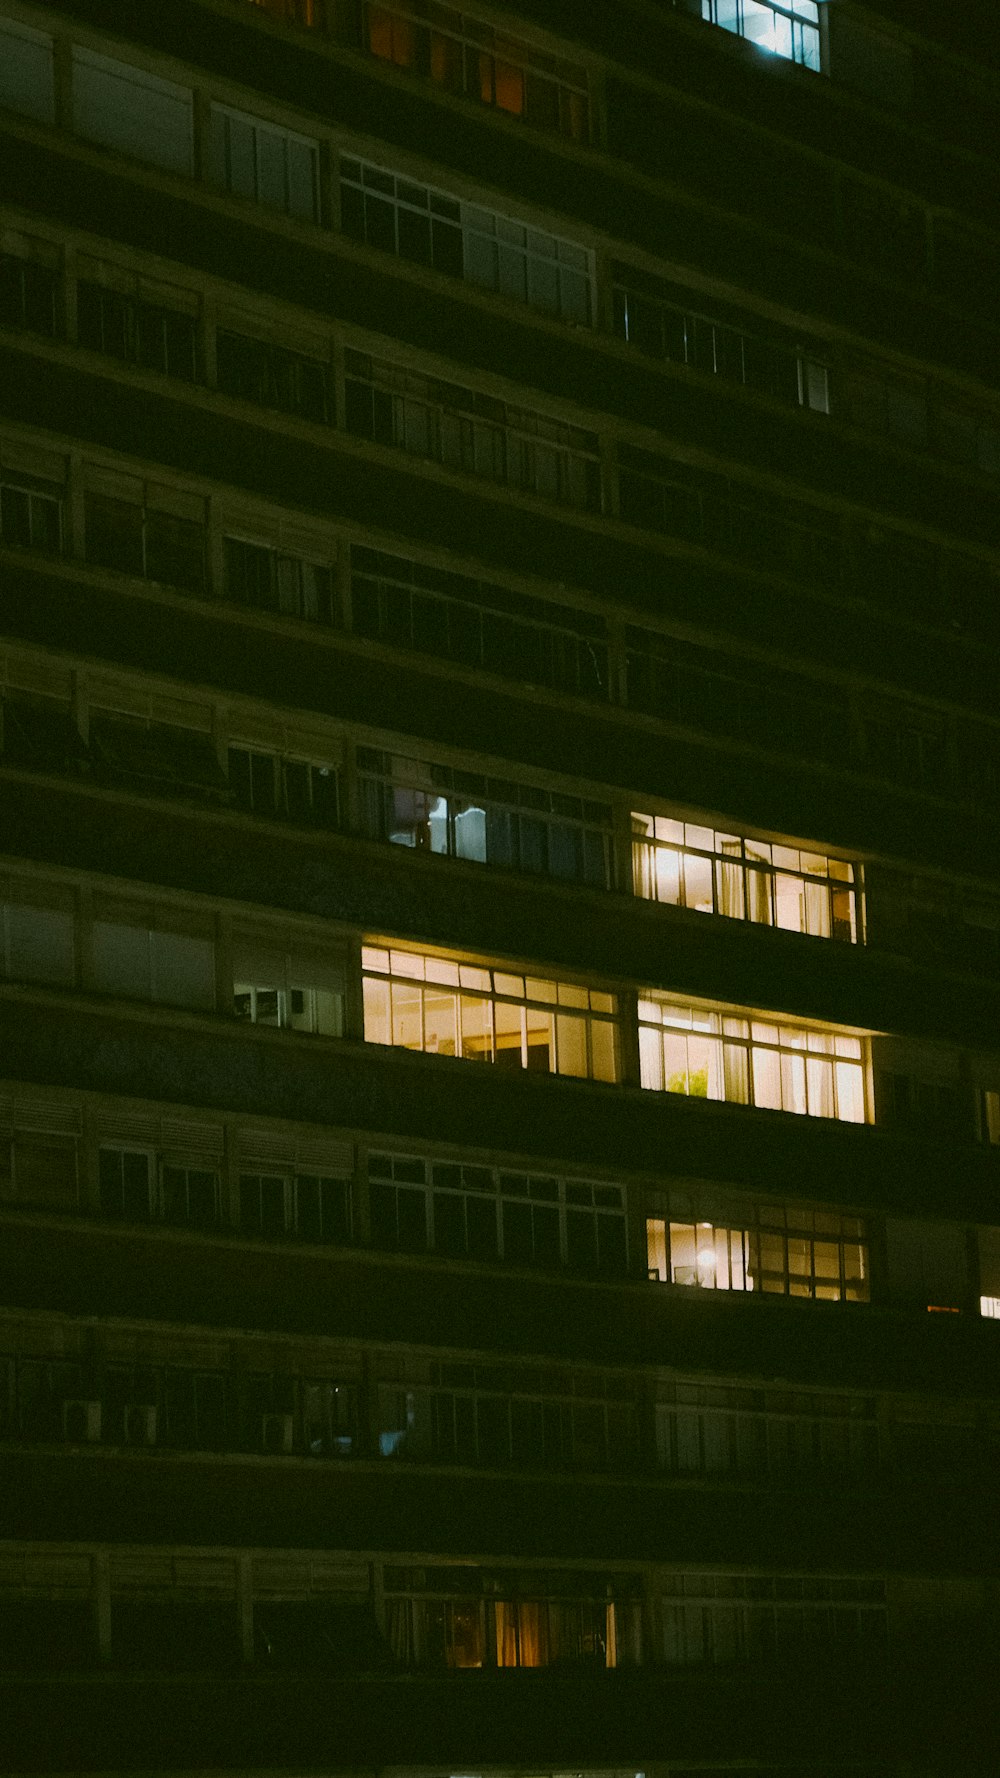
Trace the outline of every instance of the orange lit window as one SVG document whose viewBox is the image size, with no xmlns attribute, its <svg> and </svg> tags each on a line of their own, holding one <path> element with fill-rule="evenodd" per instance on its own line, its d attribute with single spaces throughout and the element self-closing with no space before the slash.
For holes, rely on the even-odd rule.
<svg viewBox="0 0 1000 1778">
<path fill-rule="evenodd" d="M 415 33 L 413 23 L 390 13 L 387 9 L 372 5 L 368 10 L 368 46 L 372 53 L 399 66 L 411 67 L 415 60 Z"/>
<path fill-rule="evenodd" d="M 522 115 L 524 108 L 524 76 L 522 70 L 509 63 L 498 60 L 494 63 L 495 96 L 494 103 L 500 108 L 514 115 Z"/>
<path fill-rule="evenodd" d="M 446 89 L 459 92 L 463 91 L 463 56 L 461 43 L 450 37 L 433 30 L 430 34 L 430 46 L 429 65 L 431 78 Z"/>
</svg>

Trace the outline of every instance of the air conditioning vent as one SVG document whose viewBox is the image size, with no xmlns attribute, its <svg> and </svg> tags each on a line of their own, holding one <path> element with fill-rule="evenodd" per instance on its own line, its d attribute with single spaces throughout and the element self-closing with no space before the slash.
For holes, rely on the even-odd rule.
<svg viewBox="0 0 1000 1778">
<path fill-rule="evenodd" d="M 267 1453 L 289 1453 L 293 1450 L 294 1438 L 294 1419 L 291 1414 L 271 1413 L 263 1415 L 261 1428 L 262 1448 Z"/>
<path fill-rule="evenodd" d="M 134 1446 L 150 1446 L 155 1444 L 157 1428 L 157 1408 L 143 1404 L 132 1404 L 125 1407 L 123 1425 L 124 1443 Z"/>
<path fill-rule="evenodd" d="M 102 1407 L 100 1400 L 82 1399 L 68 1399 L 63 1402 L 62 1413 L 63 1436 L 69 1443 L 85 1443 L 98 1442 L 101 1437 Z"/>
</svg>

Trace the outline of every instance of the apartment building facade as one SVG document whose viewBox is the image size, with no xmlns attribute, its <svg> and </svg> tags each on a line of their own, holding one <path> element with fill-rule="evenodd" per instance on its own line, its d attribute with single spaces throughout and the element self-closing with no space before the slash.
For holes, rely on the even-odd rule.
<svg viewBox="0 0 1000 1778">
<path fill-rule="evenodd" d="M 0 1021 L 0 1755 L 11 1772 L 289 1772 L 784 1778 L 942 1778 L 996 1772 L 1000 1572 L 995 1525 L 1000 1426 L 1000 707 L 996 653 L 1000 419 L 996 343 L 1000 79 L 996 22 L 889 0 L 694 0 L 446 6 L 431 0 L 0 0 Z"/>
</svg>

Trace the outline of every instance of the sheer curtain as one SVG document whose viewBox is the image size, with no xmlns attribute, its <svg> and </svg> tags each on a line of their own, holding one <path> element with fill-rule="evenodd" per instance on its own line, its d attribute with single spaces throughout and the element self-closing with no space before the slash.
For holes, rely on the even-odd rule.
<svg viewBox="0 0 1000 1778">
<path fill-rule="evenodd" d="M 716 865 L 719 913 L 731 917 L 741 919 L 746 917 L 742 855 L 742 842 L 737 839 L 724 839 L 721 843 L 722 858 Z"/>
</svg>

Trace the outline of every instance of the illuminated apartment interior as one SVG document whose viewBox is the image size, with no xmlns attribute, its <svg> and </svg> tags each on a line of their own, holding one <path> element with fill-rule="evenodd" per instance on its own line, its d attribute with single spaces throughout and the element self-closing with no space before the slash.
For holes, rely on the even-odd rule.
<svg viewBox="0 0 1000 1778">
<path fill-rule="evenodd" d="M 994 1533 L 1000 1432 L 1000 741 L 995 654 L 1000 403 L 996 366 L 1000 24 L 915 0 L 645 0 L 563 9 L 534 0 L 174 0 L 166 7 L 0 0 L 0 1225 L 0 1757 L 17 1774 L 465 1778 L 996 1778 L 1000 1577 Z"/>
</svg>

